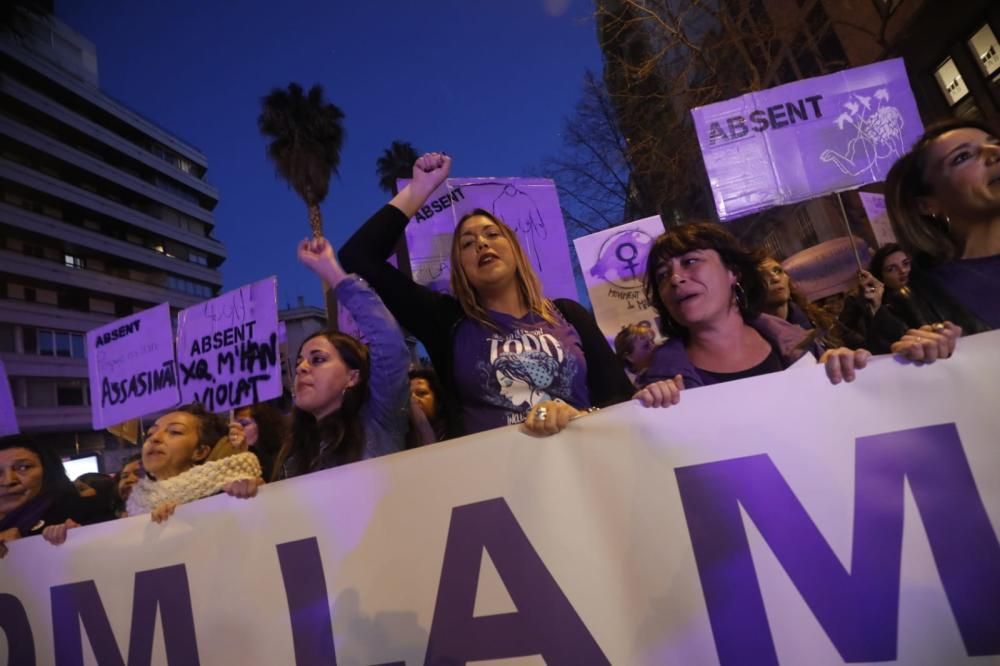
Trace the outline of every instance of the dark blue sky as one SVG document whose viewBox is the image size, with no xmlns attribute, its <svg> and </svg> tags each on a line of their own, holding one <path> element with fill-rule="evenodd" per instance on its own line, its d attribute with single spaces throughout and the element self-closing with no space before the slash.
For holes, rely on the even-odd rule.
<svg viewBox="0 0 1000 666">
<path fill-rule="evenodd" d="M 506 3 L 457 0 L 349 2 L 345 0 L 221 2 L 178 0 L 60 0 L 55 6 L 58 17 L 97 45 L 101 89 L 205 152 L 209 163 L 208 180 L 220 189 L 215 236 L 225 243 L 229 256 L 222 268 L 226 290 L 277 273 L 282 307 L 302 295 L 312 305 L 322 302 L 318 282 L 294 260 L 296 242 L 309 233 L 305 206 L 274 174 L 256 126 L 260 98 L 272 88 L 295 80 L 307 86 L 318 82 L 345 114 L 346 139 L 339 173 L 323 206 L 326 233 L 337 246 L 388 197 L 378 189 L 374 162 L 393 139 L 409 140 L 421 151 L 444 150 L 455 156 L 454 174 L 461 176 L 522 176 L 559 148 L 561 124 L 577 102 L 585 69 L 602 70 L 591 4 L 588 0 L 514 0 Z"/>
</svg>

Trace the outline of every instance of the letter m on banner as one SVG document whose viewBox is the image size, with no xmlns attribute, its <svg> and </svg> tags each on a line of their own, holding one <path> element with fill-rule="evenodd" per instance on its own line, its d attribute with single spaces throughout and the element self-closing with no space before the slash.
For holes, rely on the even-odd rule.
<svg viewBox="0 0 1000 666">
<path fill-rule="evenodd" d="M 903 532 L 904 478 L 911 488 L 946 596 L 969 656 L 1000 655 L 1000 544 L 991 524 L 954 424 L 943 424 L 859 438 L 856 443 L 855 511 L 850 572 L 844 567 L 768 456 L 762 455 L 678 468 L 676 474 L 718 654 L 721 664 L 778 664 L 777 657 L 741 513 L 743 507 L 845 662 L 876 662 L 896 659 Z"/>
</svg>

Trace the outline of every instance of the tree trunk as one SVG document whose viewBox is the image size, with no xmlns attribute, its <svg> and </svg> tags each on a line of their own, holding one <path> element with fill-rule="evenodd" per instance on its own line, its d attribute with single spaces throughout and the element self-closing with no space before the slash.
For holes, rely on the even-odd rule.
<svg viewBox="0 0 1000 666">
<path fill-rule="evenodd" d="M 326 309 L 327 319 L 327 328 L 333 330 L 339 330 L 338 313 L 338 306 L 335 292 L 331 290 L 328 284 L 321 280 L 323 296 L 323 301 Z M 318 238 L 323 236 L 322 229 L 322 215 L 318 205 L 312 205 L 308 207 L 309 221 L 312 232 L 314 238 Z"/>
</svg>

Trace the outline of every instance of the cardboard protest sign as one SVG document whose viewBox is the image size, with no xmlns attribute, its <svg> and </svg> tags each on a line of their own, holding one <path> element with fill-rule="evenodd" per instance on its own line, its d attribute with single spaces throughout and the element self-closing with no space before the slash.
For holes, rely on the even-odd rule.
<svg viewBox="0 0 1000 666">
<path fill-rule="evenodd" d="M 540 278 L 545 296 L 577 299 L 576 289 L 563 218 L 554 182 L 549 179 L 503 178 L 450 178 L 434 191 L 406 228 L 406 238 L 414 281 L 440 291 L 449 291 L 451 240 L 459 219 L 478 207 L 498 217 L 514 230 L 533 268 Z M 399 180 L 400 189 L 409 181 Z"/>
<path fill-rule="evenodd" d="M 201 402 L 209 411 L 220 412 L 280 396 L 282 392 L 280 357 L 278 343 L 277 296 L 276 277 L 271 277 L 242 287 L 181 311 L 178 317 L 177 352 L 181 395 L 184 402 Z"/>
<path fill-rule="evenodd" d="M 922 133 L 922 124 L 901 58 L 794 82 L 691 110 L 719 218 L 727 220 L 775 206 L 796 202 L 882 180 L 892 165 Z"/>
<path fill-rule="evenodd" d="M 860 199 L 876 240 L 879 246 L 897 242 L 896 237 L 889 220 L 884 195 L 876 193 L 858 192 Z"/>
<path fill-rule="evenodd" d="M 664 230 L 662 221 L 657 215 L 601 231 L 573 240 L 598 325 L 609 340 L 613 340 L 623 326 L 648 321 L 658 330 L 656 313 L 645 297 L 643 285 L 647 256 L 655 240 Z"/>
<path fill-rule="evenodd" d="M 11 390 L 5 367 L 2 360 L 0 360 L 0 437 L 19 433 L 14 407 Z"/>
<path fill-rule="evenodd" d="M 174 406 L 180 403 L 169 306 L 165 303 L 87 332 L 87 354 L 93 428 L 100 429 L 139 416 Z"/>
</svg>

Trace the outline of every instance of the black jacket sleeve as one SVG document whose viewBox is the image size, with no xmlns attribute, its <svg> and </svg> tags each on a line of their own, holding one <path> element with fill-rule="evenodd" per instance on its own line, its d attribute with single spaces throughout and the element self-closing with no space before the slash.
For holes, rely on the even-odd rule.
<svg viewBox="0 0 1000 666">
<path fill-rule="evenodd" d="M 602 407 L 629 400 L 635 391 L 625 372 L 621 362 L 612 351 L 592 314 L 578 303 L 569 299 L 557 299 L 553 302 L 569 323 L 574 327 L 580 336 L 583 350 L 587 365 L 587 382 L 592 405 Z"/>
<path fill-rule="evenodd" d="M 461 310 L 456 300 L 447 294 L 442 294 L 418 284 L 387 261 L 392 254 L 398 240 L 403 233 L 408 220 L 401 211 L 390 205 L 385 205 L 360 227 L 339 251 L 338 256 L 345 271 L 358 274 L 368 282 L 401 326 L 424 344 L 437 367 L 450 352 L 451 329 L 461 316 Z M 439 373 L 444 373 L 444 368 L 438 367 Z"/>
</svg>

